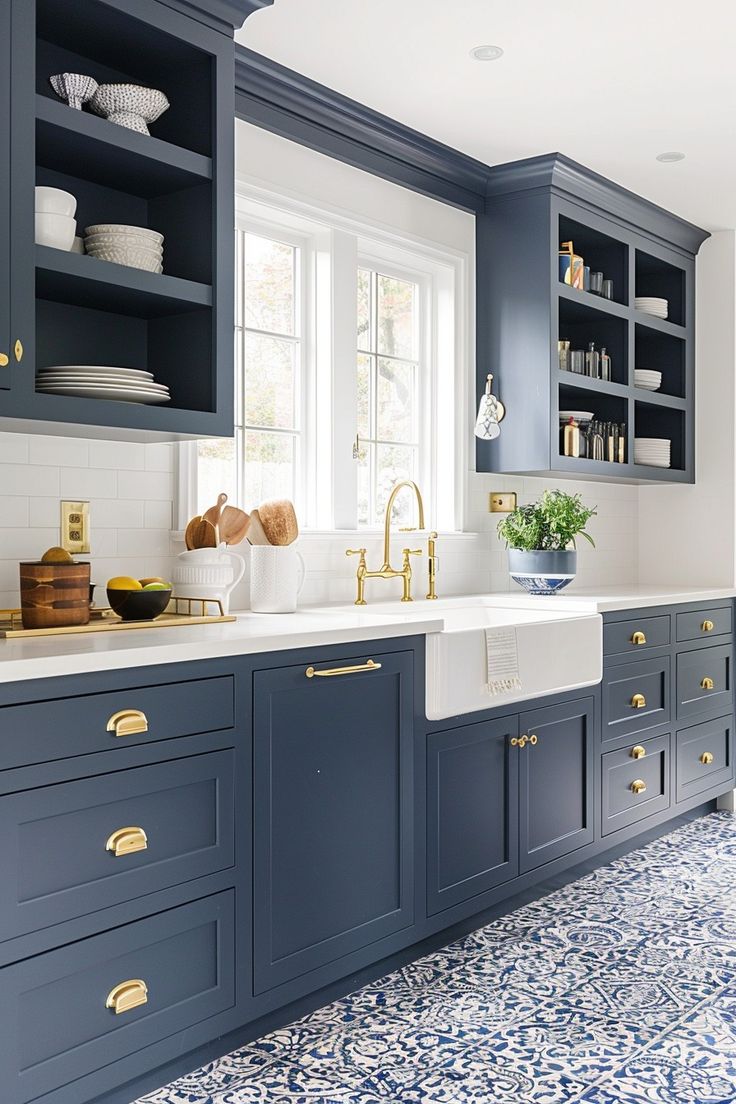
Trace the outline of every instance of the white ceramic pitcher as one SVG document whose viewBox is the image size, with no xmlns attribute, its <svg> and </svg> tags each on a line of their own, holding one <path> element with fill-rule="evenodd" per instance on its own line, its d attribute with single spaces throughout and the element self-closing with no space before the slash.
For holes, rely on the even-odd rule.
<svg viewBox="0 0 736 1104">
<path fill-rule="evenodd" d="M 292 545 L 285 546 L 253 545 L 250 556 L 250 583 L 251 611 L 258 613 L 290 613 L 296 610 L 298 596 L 304 584 L 305 576 L 305 565 L 301 556 Z"/>
<path fill-rule="evenodd" d="M 223 543 L 217 548 L 201 548 L 186 551 L 178 555 L 178 562 L 173 571 L 174 594 L 179 597 L 188 598 L 200 598 L 220 601 L 225 615 L 229 612 L 230 596 L 245 572 L 245 562 L 242 556 L 227 550 L 227 546 Z M 212 608 L 208 608 L 207 612 L 212 612 Z"/>
</svg>

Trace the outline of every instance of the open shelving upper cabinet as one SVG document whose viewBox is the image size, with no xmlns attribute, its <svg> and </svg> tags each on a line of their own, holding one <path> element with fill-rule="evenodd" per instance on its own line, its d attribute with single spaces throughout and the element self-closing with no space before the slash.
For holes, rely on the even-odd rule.
<svg viewBox="0 0 736 1104">
<path fill-rule="evenodd" d="M 0 350 L 10 357 L 0 384 L 0 426 L 85 435 L 171 438 L 233 434 L 233 279 L 234 45 L 231 37 L 154 0 L 0 0 L 0 31 L 7 22 L 13 60 L 11 95 L 0 98 L 0 116 L 9 146 L 10 182 L 7 196 L 0 185 L 0 214 L 8 226 L 6 282 L 0 291 Z M 77 199 L 77 233 L 96 223 L 120 223 L 148 227 L 164 234 L 164 273 L 156 274 L 34 244 L 34 184 L 70 191 Z M 164 90 L 171 105 L 146 136 L 69 106 L 55 96 L 48 77 L 61 72 L 87 73 L 100 82 L 143 84 Z M 34 387 L 38 368 L 68 364 L 111 365 L 148 370 L 171 390 L 171 403 L 156 406 L 40 393 Z"/>
<path fill-rule="evenodd" d="M 631 482 L 667 481 L 694 482 L 694 359 L 695 257 L 707 233 L 556 153 L 490 169 L 486 205 L 477 222 L 477 304 L 478 394 L 482 393 L 488 371 L 495 375 L 494 387 L 507 408 L 500 435 L 494 442 L 477 441 L 476 459 L 478 471 L 537 474 Z M 600 421 L 626 425 L 624 463 L 561 455 L 559 410 L 587 411 Z M 611 299 L 572 287 L 560 280 L 558 262 L 560 243 L 570 241 L 587 266 L 614 282 Z M 590 341 L 611 356 L 610 381 L 561 370 L 557 341 L 570 341 L 573 349 L 586 350 Z M 634 463 L 634 437 L 671 440 L 671 466 L 663 469 Z M 669 307 L 667 320 L 636 310 L 636 297 L 667 298 Z M 662 384 L 656 393 L 635 387 L 635 367 L 662 372 Z"/>
</svg>

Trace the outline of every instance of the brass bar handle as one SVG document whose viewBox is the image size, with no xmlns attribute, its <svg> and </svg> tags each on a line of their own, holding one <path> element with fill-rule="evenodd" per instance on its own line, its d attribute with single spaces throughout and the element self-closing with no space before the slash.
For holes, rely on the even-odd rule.
<svg viewBox="0 0 736 1104">
<path fill-rule="evenodd" d="M 640 779 L 635 779 L 631 784 L 630 790 L 637 796 L 646 792 L 647 786 L 644 780 Z"/>
<path fill-rule="evenodd" d="M 148 848 L 148 839 L 144 829 L 136 826 L 131 826 L 118 829 L 109 836 L 105 845 L 106 850 L 114 853 L 116 857 L 145 850 Z"/>
<path fill-rule="evenodd" d="M 106 730 L 113 733 L 117 737 L 124 737 L 148 732 L 148 721 L 144 712 L 136 709 L 125 709 L 112 714 L 107 723 Z"/>
<path fill-rule="evenodd" d="M 714 622 L 711 620 L 704 620 L 701 626 L 701 632 L 712 632 L 714 629 Z"/>
<path fill-rule="evenodd" d="M 714 754 L 708 751 L 704 751 L 701 755 L 699 760 L 701 764 L 707 766 L 711 765 L 714 761 Z"/>
<path fill-rule="evenodd" d="M 116 985 L 108 994 L 105 1003 L 105 1007 L 114 1011 L 116 1015 L 129 1011 L 137 1007 L 144 1005 L 148 1002 L 148 988 L 146 982 L 141 979 L 132 979 Z"/>
<path fill-rule="evenodd" d="M 701 681 L 700 685 L 701 689 L 708 691 L 713 690 L 715 685 L 713 679 L 709 677 L 704 677 Z"/>
<path fill-rule="evenodd" d="M 634 645 L 640 646 L 645 644 L 646 646 L 647 640 L 645 633 L 641 631 L 635 631 L 629 641 Z"/>
<path fill-rule="evenodd" d="M 634 708 L 639 709 L 646 708 L 647 703 L 644 695 L 640 693 L 637 693 L 632 696 L 630 704 Z"/>
<path fill-rule="evenodd" d="M 366 663 L 338 668 L 323 669 L 319 670 L 312 666 L 308 667 L 305 672 L 306 678 L 323 677 L 327 678 L 363 672 L 367 672 L 380 670 L 382 665 L 370 659 Z"/>
<path fill-rule="evenodd" d="M 636 760 L 646 757 L 646 750 L 642 745 L 637 745 L 632 748 L 630 752 L 630 756 Z"/>
<path fill-rule="evenodd" d="M 0 353 L 0 367 L 6 367 L 9 363 L 9 356 L 5 353 Z"/>
<path fill-rule="evenodd" d="M 14 350 L 14 354 L 17 362 L 20 363 L 23 357 L 24 349 L 21 341 L 19 339 L 15 341 Z"/>
</svg>

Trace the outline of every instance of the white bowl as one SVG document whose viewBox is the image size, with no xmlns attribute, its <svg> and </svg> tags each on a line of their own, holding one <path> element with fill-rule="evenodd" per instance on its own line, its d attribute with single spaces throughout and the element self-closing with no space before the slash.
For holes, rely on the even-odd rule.
<svg viewBox="0 0 736 1104">
<path fill-rule="evenodd" d="M 84 240 L 87 250 L 91 252 L 98 247 L 106 247 L 137 248 L 146 249 L 157 253 L 160 258 L 163 254 L 163 247 L 154 243 L 151 239 L 141 237 L 134 235 L 113 235 L 97 234 L 86 236 Z"/>
<path fill-rule="evenodd" d="M 35 186 L 35 213 L 42 213 L 57 214 L 73 218 L 76 214 L 77 200 L 75 196 L 64 190 L 46 186 Z"/>
<path fill-rule="evenodd" d="M 101 260 L 153 272 L 162 272 L 161 258 L 154 252 L 150 250 L 144 250 L 133 247 L 109 246 L 101 247 L 95 250 L 88 249 L 88 253 L 94 257 Z"/>
<path fill-rule="evenodd" d="M 74 242 L 76 230 L 76 220 L 72 217 L 56 214 L 36 212 L 35 217 L 35 240 L 36 244 L 59 249 L 66 251 L 70 251 Z"/>
<path fill-rule="evenodd" d="M 149 133 L 147 124 L 154 122 L 170 107 L 169 102 L 163 91 L 134 84 L 101 84 L 90 100 L 90 107 L 97 114 L 105 117 L 112 122 L 144 134 Z"/>
<path fill-rule="evenodd" d="M 71 249 L 71 252 L 78 254 L 85 255 L 85 246 L 83 237 L 79 236 L 75 236 L 73 242 Z"/>
<path fill-rule="evenodd" d="M 99 234 L 105 234 L 124 235 L 131 234 L 151 239 L 158 244 L 162 244 L 164 240 L 163 234 L 147 228 L 132 225 L 120 224 L 95 224 L 85 228 L 85 236 L 93 236 Z"/>
</svg>

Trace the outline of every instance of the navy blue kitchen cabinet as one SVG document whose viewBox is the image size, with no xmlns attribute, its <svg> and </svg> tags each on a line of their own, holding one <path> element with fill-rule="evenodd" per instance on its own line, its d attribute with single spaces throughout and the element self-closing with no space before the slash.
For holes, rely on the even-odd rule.
<svg viewBox="0 0 736 1104">
<path fill-rule="evenodd" d="M 518 787 L 520 754 L 510 741 L 518 739 L 519 719 L 515 715 L 497 720 L 489 720 L 427 735 L 427 911 L 431 915 L 513 879 L 519 872 Z"/>
<path fill-rule="evenodd" d="M 11 63 L 12 51 L 10 34 L 11 28 L 10 0 L 0 0 L 0 163 L 2 167 L 0 174 L 0 392 L 7 390 L 10 386 L 12 371 L 12 352 L 9 285 L 10 275 L 10 135 L 8 109 L 11 87 Z"/>
<path fill-rule="evenodd" d="M 413 796 L 412 652 L 383 653 L 307 667 L 303 663 L 254 673 L 254 971 L 256 992 L 261 992 L 323 966 L 411 925 L 413 918 Z"/>
<path fill-rule="evenodd" d="M 568 854 L 594 840 L 594 702 L 592 698 L 584 698 L 559 705 L 546 706 L 520 715 L 520 731 L 528 740 L 519 750 L 519 820 L 520 872 L 524 873 Z"/>
<path fill-rule="evenodd" d="M 0 95 L 0 126 L 10 170 L 0 183 L 0 257 L 10 249 L 0 296 L 0 351 L 10 358 L 10 366 L 0 369 L 0 426 L 92 436 L 160 438 L 233 434 L 232 355 L 234 276 L 233 248 L 234 56 L 233 36 L 197 17 L 196 5 L 133 0 L 0 0 L 0 45 L 13 56 L 11 95 Z M 77 231 L 101 222 L 146 226 L 165 235 L 162 275 L 34 243 L 34 184 L 61 188 L 77 197 Z M 161 88 L 171 103 L 147 136 L 61 102 L 50 86 L 48 76 L 67 71 L 93 75 L 99 82 L 129 82 Z M 170 388 L 172 402 L 155 406 L 37 392 L 37 369 L 71 364 L 111 365 L 147 370 Z M 7 82 L 11 67 L 4 65 L 1 80 Z"/>
</svg>

